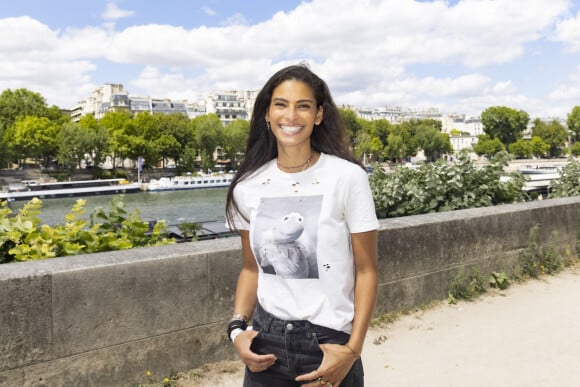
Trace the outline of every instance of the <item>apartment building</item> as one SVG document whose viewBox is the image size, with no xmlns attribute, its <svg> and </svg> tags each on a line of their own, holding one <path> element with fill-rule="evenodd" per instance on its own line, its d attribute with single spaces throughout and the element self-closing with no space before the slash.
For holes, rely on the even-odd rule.
<svg viewBox="0 0 580 387">
<path fill-rule="evenodd" d="M 238 119 L 249 120 L 257 93 L 256 91 L 236 91 L 214 92 L 203 98 L 199 98 L 194 101 L 174 101 L 170 99 L 145 96 L 132 95 L 120 84 L 106 84 L 93 91 L 92 95 L 78 102 L 71 110 L 71 117 L 73 121 L 78 122 L 82 116 L 91 115 L 98 119 L 102 118 L 108 111 L 124 111 L 134 114 L 141 112 L 159 113 L 163 114 L 180 113 L 185 114 L 191 118 L 210 113 L 217 114 L 224 125 Z"/>
</svg>

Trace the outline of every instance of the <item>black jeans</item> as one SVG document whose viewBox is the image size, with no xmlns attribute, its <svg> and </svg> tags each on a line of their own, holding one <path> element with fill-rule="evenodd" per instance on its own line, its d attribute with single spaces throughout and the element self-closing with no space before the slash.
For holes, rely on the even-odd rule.
<svg viewBox="0 0 580 387">
<path fill-rule="evenodd" d="M 253 352 L 260 354 L 275 354 L 278 360 L 265 371 L 254 373 L 245 368 L 244 387 L 297 387 L 307 382 L 298 382 L 294 380 L 297 376 L 308 373 L 318 368 L 322 360 L 323 354 L 318 344 L 344 344 L 348 341 L 350 336 L 346 333 L 313 324 L 305 320 L 287 321 L 276 318 L 258 305 L 253 322 L 253 328 L 259 332 L 255 338 L 251 348 Z M 350 371 L 342 382 L 340 387 L 364 387 L 364 376 L 362 362 L 360 357 L 353 365 Z"/>
</svg>

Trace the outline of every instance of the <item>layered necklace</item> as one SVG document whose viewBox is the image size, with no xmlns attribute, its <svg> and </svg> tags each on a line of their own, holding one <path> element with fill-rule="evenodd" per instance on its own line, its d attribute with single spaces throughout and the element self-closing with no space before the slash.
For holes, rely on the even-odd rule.
<svg viewBox="0 0 580 387">
<path fill-rule="evenodd" d="M 305 170 L 309 167 L 311 163 L 313 158 L 314 152 L 311 150 L 310 156 L 308 158 L 304 163 L 296 166 L 286 166 L 282 165 L 277 159 L 277 165 L 280 169 L 287 170 L 293 172 L 300 172 Z"/>
</svg>

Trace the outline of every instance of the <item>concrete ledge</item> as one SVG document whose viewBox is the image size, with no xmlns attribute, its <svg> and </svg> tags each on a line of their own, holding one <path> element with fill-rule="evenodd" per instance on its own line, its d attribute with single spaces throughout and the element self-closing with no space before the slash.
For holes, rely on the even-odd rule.
<svg viewBox="0 0 580 387">
<path fill-rule="evenodd" d="M 210 241 L 61 258 L 42 261 L 0 265 L 0 386 L 83 385 L 114 386 L 135 384 L 146 380 L 145 373 L 149 369 L 156 375 L 168 375 L 172 371 L 191 369 L 206 363 L 232 358 L 235 353 L 223 333 L 225 323 L 230 316 L 237 277 L 241 264 L 241 247 L 238 237 Z M 517 264 L 521 251 L 527 247 L 529 230 L 539 223 L 539 245 L 556 247 L 565 256 L 575 257 L 580 221 L 580 197 L 575 197 L 382 220 L 379 238 L 379 297 L 376 314 L 416 306 L 447 297 L 449 282 L 460 268 L 477 265 L 484 274 L 493 270 L 508 271 Z"/>
</svg>

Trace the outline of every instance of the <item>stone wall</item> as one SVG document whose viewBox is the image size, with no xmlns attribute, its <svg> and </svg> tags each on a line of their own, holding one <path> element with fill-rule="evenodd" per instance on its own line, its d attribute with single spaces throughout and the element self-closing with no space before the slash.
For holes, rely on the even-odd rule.
<svg viewBox="0 0 580 387">
<path fill-rule="evenodd" d="M 145 371 L 150 369 L 154 375 L 169 375 L 171 371 L 187 370 L 206 363 L 234 358 L 233 350 L 223 331 L 232 310 L 237 275 L 241 265 L 240 243 L 238 237 L 208 241 L 61 258 L 42 261 L 0 265 L 0 386 L 55 386 L 59 385 L 112 386 L 133 385 L 146 381 Z M 555 246 L 563 256 L 575 257 L 580 223 L 580 197 L 575 197 L 382 220 L 379 238 L 379 297 L 376 314 L 407 308 L 446 298 L 450 281 L 462 267 L 478 266 L 482 272 L 509 271 L 517 264 L 521 251 L 527 247 L 529 231 L 536 224 L 540 225 L 539 246 Z"/>
</svg>

